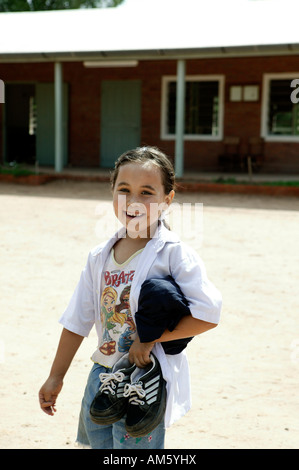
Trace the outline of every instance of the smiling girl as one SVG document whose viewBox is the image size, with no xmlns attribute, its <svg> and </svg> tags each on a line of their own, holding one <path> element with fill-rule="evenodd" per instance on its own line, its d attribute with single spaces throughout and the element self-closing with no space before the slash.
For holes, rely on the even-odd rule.
<svg viewBox="0 0 299 470">
<path fill-rule="evenodd" d="M 54 415 L 56 400 L 61 390 L 64 377 L 79 346 L 94 325 L 98 334 L 99 344 L 92 357 L 94 364 L 90 373 L 82 402 L 77 439 L 79 443 L 95 448 L 164 449 L 165 429 L 187 412 L 190 407 L 190 381 L 187 358 L 184 351 L 174 355 L 165 354 L 161 343 L 198 335 L 216 326 L 219 321 L 221 306 L 221 295 L 207 277 L 203 263 L 196 253 L 167 228 L 163 221 L 163 212 L 171 203 L 174 197 L 175 176 L 173 168 L 169 160 L 158 148 L 142 147 L 124 153 L 117 161 L 112 177 L 113 205 L 116 216 L 123 225 L 122 229 L 109 240 L 92 250 L 70 303 L 60 320 L 64 327 L 49 377 L 39 392 L 40 405 L 45 414 Z M 125 354 L 123 347 L 115 347 L 112 354 L 106 355 L 100 351 L 105 325 L 101 319 L 101 293 L 112 284 L 120 300 L 124 288 L 130 295 L 126 307 L 129 316 L 125 323 L 134 321 L 142 283 L 148 279 L 160 279 L 171 276 L 180 288 L 188 302 L 191 315 L 183 317 L 173 331 L 166 329 L 158 340 L 146 343 L 140 341 L 136 329 L 131 327 L 132 333 L 128 342 L 128 355 L 130 363 L 144 369 L 151 361 L 150 356 L 152 351 L 158 359 L 167 388 L 167 398 L 165 416 L 149 436 L 138 439 L 130 438 L 125 428 L 124 418 L 111 425 L 98 425 L 91 421 L 89 413 L 90 406 L 101 385 L 99 374 L 110 373 L 117 360 Z"/>
</svg>

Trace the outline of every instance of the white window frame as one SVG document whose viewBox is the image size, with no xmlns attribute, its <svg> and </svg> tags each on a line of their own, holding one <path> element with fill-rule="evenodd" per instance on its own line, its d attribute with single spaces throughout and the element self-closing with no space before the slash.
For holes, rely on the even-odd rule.
<svg viewBox="0 0 299 470">
<path fill-rule="evenodd" d="M 281 135 L 276 136 L 268 134 L 268 128 L 267 124 L 268 114 L 269 101 L 270 81 L 278 79 L 290 79 L 290 83 L 295 78 L 299 79 L 299 72 L 293 72 L 289 73 L 284 73 L 274 74 L 263 74 L 263 86 L 262 95 L 261 118 L 261 135 L 265 141 L 272 142 L 299 142 L 299 136 Z M 290 85 L 290 101 L 291 99 L 291 93 L 295 90 Z"/>
<path fill-rule="evenodd" d="M 224 104 L 224 75 L 191 75 L 185 77 L 185 81 L 218 81 L 219 85 L 219 101 L 218 124 L 219 133 L 217 136 L 209 135 L 197 134 L 189 135 L 184 134 L 184 140 L 195 141 L 221 141 L 223 138 L 223 126 Z M 161 140 L 175 140 L 176 136 L 171 134 L 167 133 L 167 95 L 168 83 L 172 81 L 177 81 L 177 76 L 162 76 L 162 89 L 161 93 L 162 97 L 161 102 L 161 123 L 160 134 Z"/>
</svg>

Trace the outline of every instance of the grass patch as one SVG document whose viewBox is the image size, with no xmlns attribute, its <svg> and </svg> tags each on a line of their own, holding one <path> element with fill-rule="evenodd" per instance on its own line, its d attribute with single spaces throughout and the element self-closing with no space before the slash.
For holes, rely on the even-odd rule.
<svg viewBox="0 0 299 470">
<path fill-rule="evenodd" d="M 0 166 L 0 174 L 5 175 L 11 175 L 15 177 L 27 176 L 34 175 L 35 173 L 17 164 L 13 165 L 8 165 Z"/>
</svg>

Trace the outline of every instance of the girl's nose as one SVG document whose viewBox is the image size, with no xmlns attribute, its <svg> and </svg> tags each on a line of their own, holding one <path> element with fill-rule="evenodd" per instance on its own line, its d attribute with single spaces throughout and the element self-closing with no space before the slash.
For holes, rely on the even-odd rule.
<svg viewBox="0 0 299 470">
<path fill-rule="evenodd" d="M 127 203 L 127 212 L 129 212 L 133 214 L 134 215 L 139 215 L 144 214 L 146 213 L 146 209 L 143 203 L 135 202 L 131 200 L 130 201 L 128 205 Z"/>
<path fill-rule="evenodd" d="M 128 198 L 127 197 L 126 204 L 127 202 L 127 207 L 131 206 L 131 208 L 136 208 L 136 210 L 139 206 L 140 207 L 144 205 L 142 203 L 138 201 L 138 197 L 133 197 L 135 196 Z"/>
</svg>

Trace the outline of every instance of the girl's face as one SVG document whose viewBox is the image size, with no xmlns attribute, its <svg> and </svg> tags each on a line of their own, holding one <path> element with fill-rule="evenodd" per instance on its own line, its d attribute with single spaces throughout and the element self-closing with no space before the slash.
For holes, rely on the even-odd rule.
<svg viewBox="0 0 299 470">
<path fill-rule="evenodd" d="M 105 307 L 107 312 L 109 313 L 114 309 L 115 305 L 115 300 L 108 294 L 107 294 L 104 296 L 103 303 Z"/>
<path fill-rule="evenodd" d="M 174 196 L 174 190 L 166 195 L 162 181 L 161 169 L 155 164 L 151 162 L 145 163 L 127 163 L 120 167 L 113 191 L 113 205 L 116 216 L 127 229 L 128 236 L 134 238 L 140 237 L 145 238 L 153 234 L 150 228 L 155 229 L 158 218 L 163 210 L 169 206 Z"/>
</svg>

